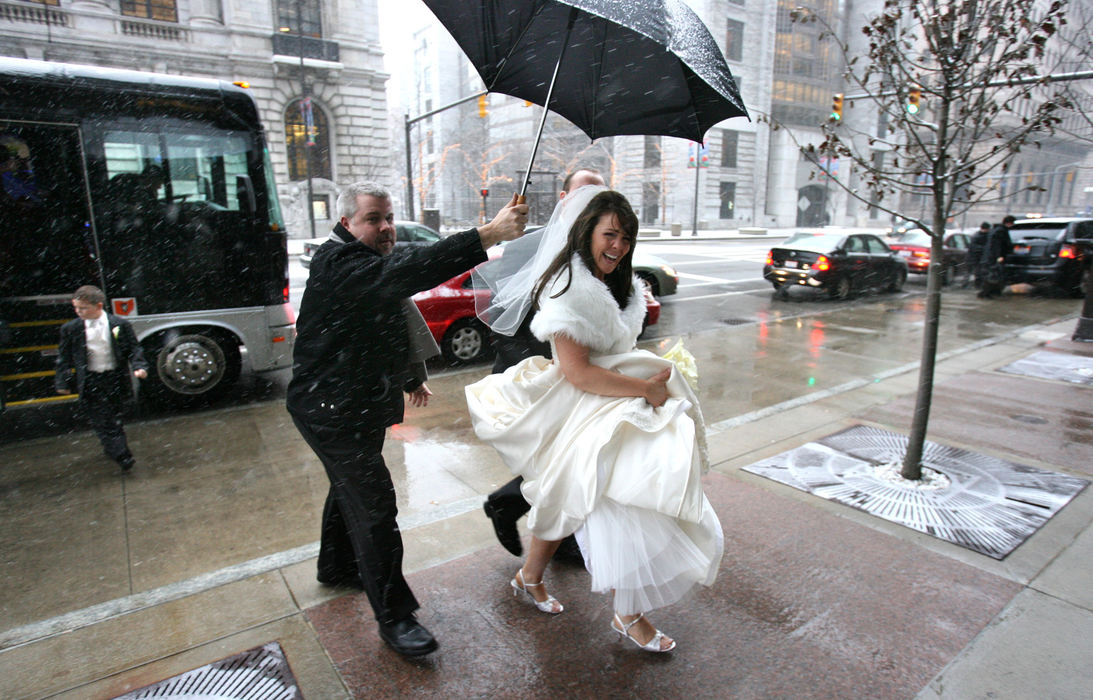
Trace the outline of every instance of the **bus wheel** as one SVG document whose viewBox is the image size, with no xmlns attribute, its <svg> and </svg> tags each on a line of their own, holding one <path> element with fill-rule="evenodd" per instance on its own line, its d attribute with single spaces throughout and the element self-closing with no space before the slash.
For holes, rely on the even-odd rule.
<svg viewBox="0 0 1093 700">
<path fill-rule="evenodd" d="M 238 345 L 203 333 L 190 333 L 181 335 L 167 336 L 162 344 L 149 359 L 155 376 L 169 398 L 183 400 L 196 397 L 211 398 L 230 386 L 240 374 L 241 358 Z"/>
</svg>

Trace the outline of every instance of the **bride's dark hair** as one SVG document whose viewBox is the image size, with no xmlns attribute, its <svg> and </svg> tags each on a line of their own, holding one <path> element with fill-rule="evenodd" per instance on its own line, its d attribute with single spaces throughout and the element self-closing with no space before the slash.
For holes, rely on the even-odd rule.
<svg viewBox="0 0 1093 700">
<path fill-rule="evenodd" d="M 592 234 L 601 217 L 606 214 L 614 214 L 623 233 L 630 238 L 631 246 L 626 255 L 621 259 L 613 272 L 605 276 L 604 281 L 621 309 L 627 307 L 632 291 L 632 257 L 636 240 L 639 222 L 628 201 L 623 195 L 615 191 L 609 190 L 596 194 L 577 218 L 569 231 L 566 245 L 551 263 L 536 283 L 532 297 L 533 302 L 537 304 L 541 293 L 552 278 L 564 269 L 569 274 L 565 286 L 553 296 L 557 297 L 567 291 L 572 281 L 572 271 L 571 267 L 573 254 L 577 253 L 589 271 L 594 271 L 595 265 L 591 250 Z"/>
</svg>

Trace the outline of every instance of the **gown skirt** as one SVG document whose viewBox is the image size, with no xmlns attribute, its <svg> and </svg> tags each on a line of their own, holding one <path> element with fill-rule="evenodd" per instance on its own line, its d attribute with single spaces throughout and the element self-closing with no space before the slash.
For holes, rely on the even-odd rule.
<svg viewBox="0 0 1093 700">
<path fill-rule="evenodd" d="M 642 398 L 609 397 L 580 391 L 566 380 L 559 365 L 541 357 L 530 357 L 500 374 L 490 375 L 466 388 L 469 409 L 477 436 L 495 447 L 511 471 L 524 477 L 522 493 L 532 507 L 528 515 L 528 529 L 542 540 L 558 540 L 575 533 L 596 592 L 615 592 L 614 608 L 621 615 L 631 615 L 676 603 L 698 584 L 709 586 L 715 580 L 723 552 L 723 529 L 701 488 L 701 474 L 707 469 L 704 426 L 693 391 L 671 363 L 647 351 L 635 350 L 621 354 L 592 356 L 592 363 L 631 376 L 648 378 L 666 367 L 674 367 L 668 384 L 669 400 L 655 409 Z"/>
</svg>

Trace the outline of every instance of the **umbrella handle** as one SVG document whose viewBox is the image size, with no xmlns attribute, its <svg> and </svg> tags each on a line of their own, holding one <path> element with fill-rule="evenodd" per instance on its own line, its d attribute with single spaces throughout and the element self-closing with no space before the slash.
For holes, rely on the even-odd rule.
<svg viewBox="0 0 1093 700">
<path fill-rule="evenodd" d="M 526 204 L 526 195 L 522 194 L 518 194 L 517 197 L 517 203 L 518 205 L 522 204 Z"/>
</svg>

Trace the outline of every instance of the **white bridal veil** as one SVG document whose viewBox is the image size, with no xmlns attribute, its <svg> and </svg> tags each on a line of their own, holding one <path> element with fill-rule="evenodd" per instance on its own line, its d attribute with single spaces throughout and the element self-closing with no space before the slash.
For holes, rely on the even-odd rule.
<svg viewBox="0 0 1093 700">
<path fill-rule="evenodd" d="M 493 330 L 501 334 L 511 336 L 517 331 L 530 309 L 532 292 L 549 265 L 566 245 L 571 227 L 595 195 L 608 190 L 602 186 L 588 185 L 572 191 L 559 201 L 547 225 L 504 245 L 502 256 L 479 266 L 472 274 L 474 288 L 488 288 L 491 292 L 488 298 L 476 297 L 476 315 Z"/>
</svg>

